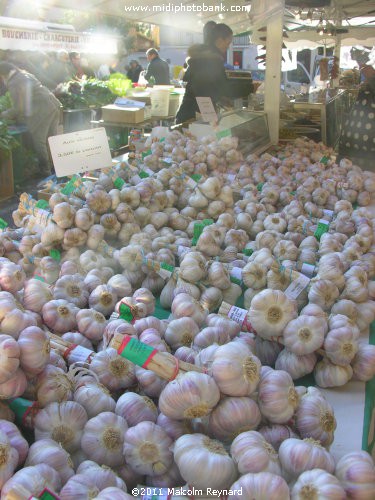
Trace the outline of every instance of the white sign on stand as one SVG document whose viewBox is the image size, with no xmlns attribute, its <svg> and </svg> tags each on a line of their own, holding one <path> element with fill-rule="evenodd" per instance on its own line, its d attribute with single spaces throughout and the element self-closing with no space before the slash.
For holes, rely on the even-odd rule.
<svg viewBox="0 0 375 500">
<path fill-rule="evenodd" d="M 112 160 L 106 130 L 102 127 L 49 137 L 48 141 L 50 146 L 51 154 L 57 177 L 61 177 L 109 167 L 112 165 Z"/>
<path fill-rule="evenodd" d="M 204 122 L 213 123 L 217 123 L 218 119 L 217 113 L 216 112 L 211 98 L 209 97 L 196 97 L 196 99 L 202 118 Z"/>
</svg>

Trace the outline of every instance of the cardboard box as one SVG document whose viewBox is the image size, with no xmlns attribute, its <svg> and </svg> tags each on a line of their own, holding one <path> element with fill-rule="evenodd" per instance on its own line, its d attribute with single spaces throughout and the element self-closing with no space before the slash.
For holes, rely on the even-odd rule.
<svg viewBox="0 0 375 500">
<path fill-rule="evenodd" d="M 117 106 L 114 104 L 102 106 L 102 119 L 105 121 L 117 123 L 127 123 L 134 124 L 142 122 L 145 120 L 144 108 L 127 107 L 121 106 Z"/>
</svg>

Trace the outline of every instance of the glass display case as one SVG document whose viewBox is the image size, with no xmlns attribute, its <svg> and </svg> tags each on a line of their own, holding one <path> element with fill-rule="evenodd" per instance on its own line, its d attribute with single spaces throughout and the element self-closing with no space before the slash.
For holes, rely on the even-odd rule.
<svg viewBox="0 0 375 500">
<path fill-rule="evenodd" d="M 340 136 L 341 130 L 345 115 L 349 112 L 351 99 L 349 94 L 346 90 L 340 89 L 326 89 L 319 92 L 307 94 L 302 96 L 298 96 L 294 102 L 294 106 L 295 110 L 304 112 L 306 115 L 306 119 L 320 127 L 321 131 L 321 139 L 327 146 L 335 147 Z"/>
<path fill-rule="evenodd" d="M 239 138 L 239 149 L 245 155 L 252 153 L 258 154 L 264 151 L 271 145 L 268 127 L 267 115 L 263 112 L 250 111 L 245 108 L 240 110 L 234 110 L 223 113 L 219 116 L 219 123 L 215 126 L 198 121 L 194 122 L 189 125 L 189 131 L 197 137 L 203 137 L 209 135 L 216 135 L 218 138 L 228 136 L 233 136 Z"/>
</svg>

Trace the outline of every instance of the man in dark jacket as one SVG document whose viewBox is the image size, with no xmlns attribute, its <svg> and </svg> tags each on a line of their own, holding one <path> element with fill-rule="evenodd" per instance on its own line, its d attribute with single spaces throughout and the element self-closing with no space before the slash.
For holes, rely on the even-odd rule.
<svg viewBox="0 0 375 500">
<path fill-rule="evenodd" d="M 1 113 L 1 118 L 10 119 L 15 119 L 17 123 L 26 125 L 32 140 L 33 147 L 39 160 L 39 174 L 48 176 L 51 172 L 51 163 L 48 151 L 47 140 L 49 136 L 57 135 L 57 128 L 60 120 L 61 104 L 50 91 L 39 82 L 34 75 L 21 70 L 12 64 L 7 62 L 0 62 L 0 74 L 10 94 L 13 103 L 13 107 Z"/>
<path fill-rule="evenodd" d="M 147 50 L 146 55 L 149 62 L 145 76 L 145 78 L 149 83 L 152 76 L 156 85 L 170 85 L 169 66 L 167 62 L 159 57 L 159 54 L 157 50 L 153 48 Z"/>
</svg>

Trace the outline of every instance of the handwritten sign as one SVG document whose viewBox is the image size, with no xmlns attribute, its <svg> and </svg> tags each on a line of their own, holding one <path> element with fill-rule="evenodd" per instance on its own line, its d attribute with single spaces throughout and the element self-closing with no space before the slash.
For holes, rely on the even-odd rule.
<svg viewBox="0 0 375 500">
<path fill-rule="evenodd" d="M 210 97 L 196 97 L 196 99 L 202 118 L 204 122 L 215 123 L 217 123 L 218 119 L 218 117 Z"/>
<path fill-rule="evenodd" d="M 61 177 L 78 173 L 82 173 L 111 166 L 112 160 L 105 128 L 92 129 L 54 136 L 48 139 L 52 157 L 57 177 Z"/>
</svg>

